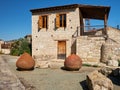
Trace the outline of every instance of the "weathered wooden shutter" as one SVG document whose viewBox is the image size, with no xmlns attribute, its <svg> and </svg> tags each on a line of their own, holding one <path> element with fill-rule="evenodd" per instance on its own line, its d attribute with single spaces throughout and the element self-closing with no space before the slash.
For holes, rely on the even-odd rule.
<svg viewBox="0 0 120 90">
<path fill-rule="evenodd" d="M 56 26 L 57 28 L 60 27 L 60 15 L 58 14 L 56 14 Z"/>
<path fill-rule="evenodd" d="M 42 16 L 39 16 L 38 25 L 38 27 L 40 30 L 43 26 L 43 21 Z"/>
</svg>

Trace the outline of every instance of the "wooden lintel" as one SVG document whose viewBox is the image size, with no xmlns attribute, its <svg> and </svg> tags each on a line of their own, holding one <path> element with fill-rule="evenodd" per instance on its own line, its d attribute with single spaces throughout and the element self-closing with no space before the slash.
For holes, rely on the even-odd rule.
<svg viewBox="0 0 120 90">
<path fill-rule="evenodd" d="M 54 39 L 54 41 L 69 41 L 69 39 Z"/>
</svg>

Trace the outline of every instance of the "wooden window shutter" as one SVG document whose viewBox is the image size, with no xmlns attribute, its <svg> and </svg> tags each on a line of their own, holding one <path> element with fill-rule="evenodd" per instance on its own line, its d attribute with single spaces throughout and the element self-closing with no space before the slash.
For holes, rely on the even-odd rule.
<svg viewBox="0 0 120 90">
<path fill-rule="evenodd" d="M 56 14 L 56 27 L 59 28 L 60 26 L 60 15 L 58 14 Z"/>
<path fill-rule="evenodd" d="M 39 16 L 38 27 L 39 28 L 41 29 L 43 25 L 43 21 L 42 16 Z"/>
</svg>

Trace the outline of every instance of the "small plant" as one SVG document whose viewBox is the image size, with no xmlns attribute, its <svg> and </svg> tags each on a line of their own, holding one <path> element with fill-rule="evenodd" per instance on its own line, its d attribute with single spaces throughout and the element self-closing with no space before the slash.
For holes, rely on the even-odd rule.
<svg viewBox="0 0 120 90">
<path fill-rule="evenodd" d="M 94 67 L 98 67 L 98 65 L 91 65 Z"/>
<path fill-rule="evenodd" d="M 99 67 L 99 66 L 95 64 L 93 65 L 86 63 L 84 64 L 82 64 L 82 66 L 93 67 Z"/>
<path fill-rule="evenodd" d="M 86 66 L 91 67 L 93 65 L 89 64 L 85 63 L 87 64 L 82 64 L 82 66 Z"/>
</svg>

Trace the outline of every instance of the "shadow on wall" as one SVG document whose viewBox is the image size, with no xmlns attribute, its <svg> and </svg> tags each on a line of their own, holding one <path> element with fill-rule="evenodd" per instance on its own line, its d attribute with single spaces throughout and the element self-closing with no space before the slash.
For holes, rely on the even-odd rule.
<svg viewBox="0 0 120 90">
<path fill-rule="evenodd" d="M 76 40 L 75 40 L 72 45 L 71 48 L 71 54 L 76 54 Z"/>
</svg>

